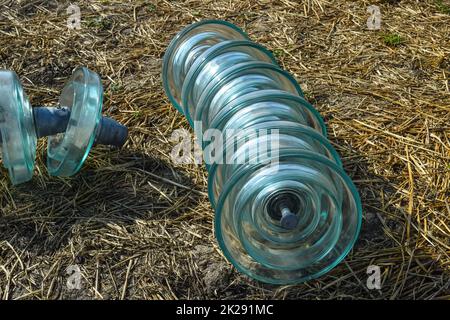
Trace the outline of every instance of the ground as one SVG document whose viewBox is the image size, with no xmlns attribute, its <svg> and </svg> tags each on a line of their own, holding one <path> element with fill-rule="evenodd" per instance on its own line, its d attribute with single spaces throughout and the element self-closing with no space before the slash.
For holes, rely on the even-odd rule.
<svg viewBox="0 0 450 320">
<path fill-rule="evenodd" d="M 0 177 L 0 297 L 4 299 L 204 299 L 266 299 L 348 299 L 450 299 L 450 240 L 450 89 L 450 3 L 445 0 L 410 1 L 392 0 L 348 1 L 338 0 L 222 1 L 84 1 L 72 2 L 80 7 L 81 30 L 70 30 L 67 25 L 69 1 L 0 1 L 0 68 L 11 69 L 18 74 L 33 105 L 56 105 L 61 89 L 75 67 L 82 65 L 100 73 L 105 89 L 104 114 L 129 126 L 129 140 L 122 150 L 94 146 L 80 173 L 70 178 L 49 177 L 45 167 L 46 153 L 45 139 L 39 142 L 35 174 L 31 182 L 15 187 L 11 185 L 3 168 Z M 179 128 L 190 129 L 187 121 L 170 104 L 163 90 L 161 78 L 162 57 L 172 37 L 188 24 L 207 18 L 225 19 L 244 29 L 252 39 L 274 52 L 281 66 L 294 75 L 309 99 L 326 120 L 329 138 L 342 157 L 345 169 L 358 187 L 363 202 L 363 223 L 360 237 L 348 257 L 329 273 L 316 280 L 293 286 L 271 286 L 256 282 L 239 273 L 226 261 L 215 240 L 213 226 L 214 213 L 207 198 L 206 169 L 201 165 L 175 165 L 170 158 L 172 132 Z M 381 290 L 367 288 L 367 270 L 372 264 L 381 270 Z M 371 4 L 380 7 L 381 23 L 379 30 L 371 30 L 367 23 Z M 70 289 L 66 284 L 74 279 L 76 268 L 81 271 L 80 289 Z"/>
</svg>

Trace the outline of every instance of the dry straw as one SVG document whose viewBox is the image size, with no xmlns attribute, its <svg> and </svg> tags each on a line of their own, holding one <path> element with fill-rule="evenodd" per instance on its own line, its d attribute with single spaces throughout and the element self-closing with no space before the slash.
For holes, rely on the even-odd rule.
<svg viewBox="0 0 450 320">
<path fill-rule="evenodd" d="M 95 146 L 79 175 L 68 179 L 50 178 L 45 170 L 44 140 L 39 143 L 36 174 L 32 182 L 18 187 L 11 187 L 4 169 L 0 177 L 0 298 L 12 299 L 83 298 L 166 299 L 189 298 L 305 298 L 309 299 L 358 298 L 449 299 L 450 260 L 450 90 L 450 5 L 445 1 L 335 1 L 330 0 L 288 1 L 221 1 L 78 1 L 81 11 L 81 30 L 68 30 L 67 25 L 69 1 L 0 1 L 0 68 L 14 69 L 20 76 L 33 104 L 53 104 L 74 67 L 84 65 L 100 73 L 105 87 L 105 113 L 130 127 L 130 139 L 122 151 Z M 173 130 L 189 126 L 169 103 L 163 92 L 160 75 L 162 56 L 171 38 L 186 25 L 205 18 L 227 19 L 247 31 L 253 41 L 263 44 L 275 53 L 281 65 L 295 76 L 311 101 L 325 118 L 331 140 L 343 158 L 345 168 L 360 189 L 364 211 L 363 227 L 359 240 L 346 260 L 327 275 L 302 285 L 285 287 L 271 287 L 250 280 L 233 270 L 219 251 L 212 229 L 213 213 L 206 195 L 206 174 L 203 166 L 173 164 L 169 155 L 173 145 L 169 140 Z M 81 290 L 68 290 L 66 268 L 75 263 L 81 268 Z M 378 265 L 381 271 L 381 290 L 369 290 L 366 285 L 368 265 Z M 369 5 L 379 5 L 382 19 L 380 30 L 368 30 Z"/>
</svg>

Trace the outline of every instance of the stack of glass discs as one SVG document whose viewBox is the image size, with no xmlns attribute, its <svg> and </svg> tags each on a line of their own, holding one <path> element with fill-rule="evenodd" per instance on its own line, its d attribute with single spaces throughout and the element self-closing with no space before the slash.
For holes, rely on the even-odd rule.
<svg viewBox="0 0 450 320">
<path fill-rule="evenodd" d="M 37 139 L 34 127 L 34 119 L 31 105 L 23 89 L 19 79 L 15 73 L 5 70 L 0 70 L 0 149 L 2 157 L 3 166 L 8 169 L 9 175 L 11 182 L 15 185 L 29 181 L 32 178 L 35 162 Z"/>
<path fill-rule="evenodd" d="M 321 276 L 339 263 L 350 251 L 358 235 L 361 222 L 361 202 L 355 186 L 344 171 L 339 156 L 326 138 L 326 128 L 318 112 L 305 99 L 300 87 L 291 75 L 279 67 L 271 53 L 263 47 L 250 41 L 244 32 L 232 24 L 222 21 L 203 21 L 187 27 L 172 40 L 165 54 L 163 66 L 164 87 L 171 102 L 188 120 L 201 142 L 208 171 L 208 184 L 210 201 L 215 209 L 215 231 L 218 242 L 226 257 L 238 270 L 260 281 L 277 284 L 297 283 Z"/>
<path fill-rule="evenodd" d="M 99 123 L 102 117 L 103 87 L 99 76 L 85 67 L 79 67 L 74 70 L 72 76 L 63 89 L 60 98 L 59 105 L 70 110 L 70 118 L 65 132 L 54 135 L 48 138 L 47 166 L 50 174 L 56 176 L 71 176 L 78 172 L 86 159 L 94 143 Z"/>
</svg>

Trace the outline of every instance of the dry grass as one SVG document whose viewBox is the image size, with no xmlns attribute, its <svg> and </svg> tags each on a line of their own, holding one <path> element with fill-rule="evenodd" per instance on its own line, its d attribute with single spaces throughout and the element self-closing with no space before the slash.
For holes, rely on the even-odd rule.
<svg viewBox="0 0 450 320">
<path fill-rule="evenodd" d="M 164 299 L 187 298 L 290 298 L 449 299 L 450 243 L 450 90 L 450 18 L 448 1 L 396 1 L 392 0 L 348 1 L 321 0 L 295 1 L 200 1 L 78 1 L 82 16 L 82 30 L 76 31 L 66 29 L 68 2 L 44 1 L 0 1 L 0 68 L 14 69 L 20 76 L 33 105 L 56 103 L 62 86 L 75 66 L 84 65 L 99 73 L 104 81 L 106 99 L 103 112 L 130 127 L 130 139 L 122 151 L 95 147 L 80 173 L 71 179 L 50 178 L 46 172 L 44 141 L 39 143 L 36 172 L 32 182 L 16 187 L 11 186 L 4 170 L 0 176 L 0 297 L 10 299 L 87 298 Z M 255 282 L 237 273 L 222 256 L 213 235 L 213 213 L 206 195 L 206 175 L 203 166 L 175 166 L 168 155 L 173 145 L 169 140 L 173 129 L 189 126 L 169 103 L 163 91 L 160 76 L 163 53 L 171 38 L 187 24 L 206 18 L 226 19 L 245 29 L 253 40 L 266 46 L 276 54 L 282 66 L 294 75 L 327 122 L 330 139 L 341 154 L 347 171 L 360 189 L 364 210 L 363 228 L 358 241 L 348 258 L 330 273 L 317 280 L 296 286 L 272 287 Z M 82 269 L 82 290 L 67 290 L 66 267 L 77 263 Z M 368 265 L 379 265 L 382 272 L 382 290 L 368 290 L 366 286 Z M 367 7 L 373 4 L 380 6 L 382 15 L 381 31 L 367 30 Z"/>
</svg>

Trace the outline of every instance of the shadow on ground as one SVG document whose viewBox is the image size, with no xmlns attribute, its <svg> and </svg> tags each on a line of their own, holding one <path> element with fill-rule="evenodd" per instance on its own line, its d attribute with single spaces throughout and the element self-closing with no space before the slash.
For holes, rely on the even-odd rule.
<svg viewBox="0 0 450 320">
<path fill-rule="evenodd" d="M 90 168 L 85 168 L 71 178 L 48 177 L 49 181 L 44 186 L 35 178 L 31 182 L 15 187 L 10 194 L 11 201 L 17 208 L 16 213 L 0 216 L 0 241 L 7 240 L 19 251 L 28 250 L 42 255 L 51 254 L 67 244 L 75 227 L 80 224 L 114 224 L 125 226 L 133 224 L 136 219 L 149 220 L 156 220 L 176 218 L 182 211 L 171 210 L 172 203 L 159 194 L 149 192 L 147 188 L 135 188 L 131 172 L 136 172 L 140 175 L 150 174 L 165 179 L 173 179 L 173 169 L 160 159 L 155 158 L 141 154 L 132 154 L 122 153 L 121 158 L 132 157 L 136 159 L 131 165 L 126 163 L 127 173 L 121 171 L 121 165 L 117 166 L 115 171 L 111 170 L 97 170 Z M 181 172 L 177 172 L 174 182 L 184 186 L 193 187 L 192 181 Z M 194 202 L 199 200 L 200 196 L 193 193 L 189 196 Z M 185 196 L 186 192 L 180 192 L 180 197 Z M 106 183 L 109 187 L 105 188 Z"/>
</svg>

